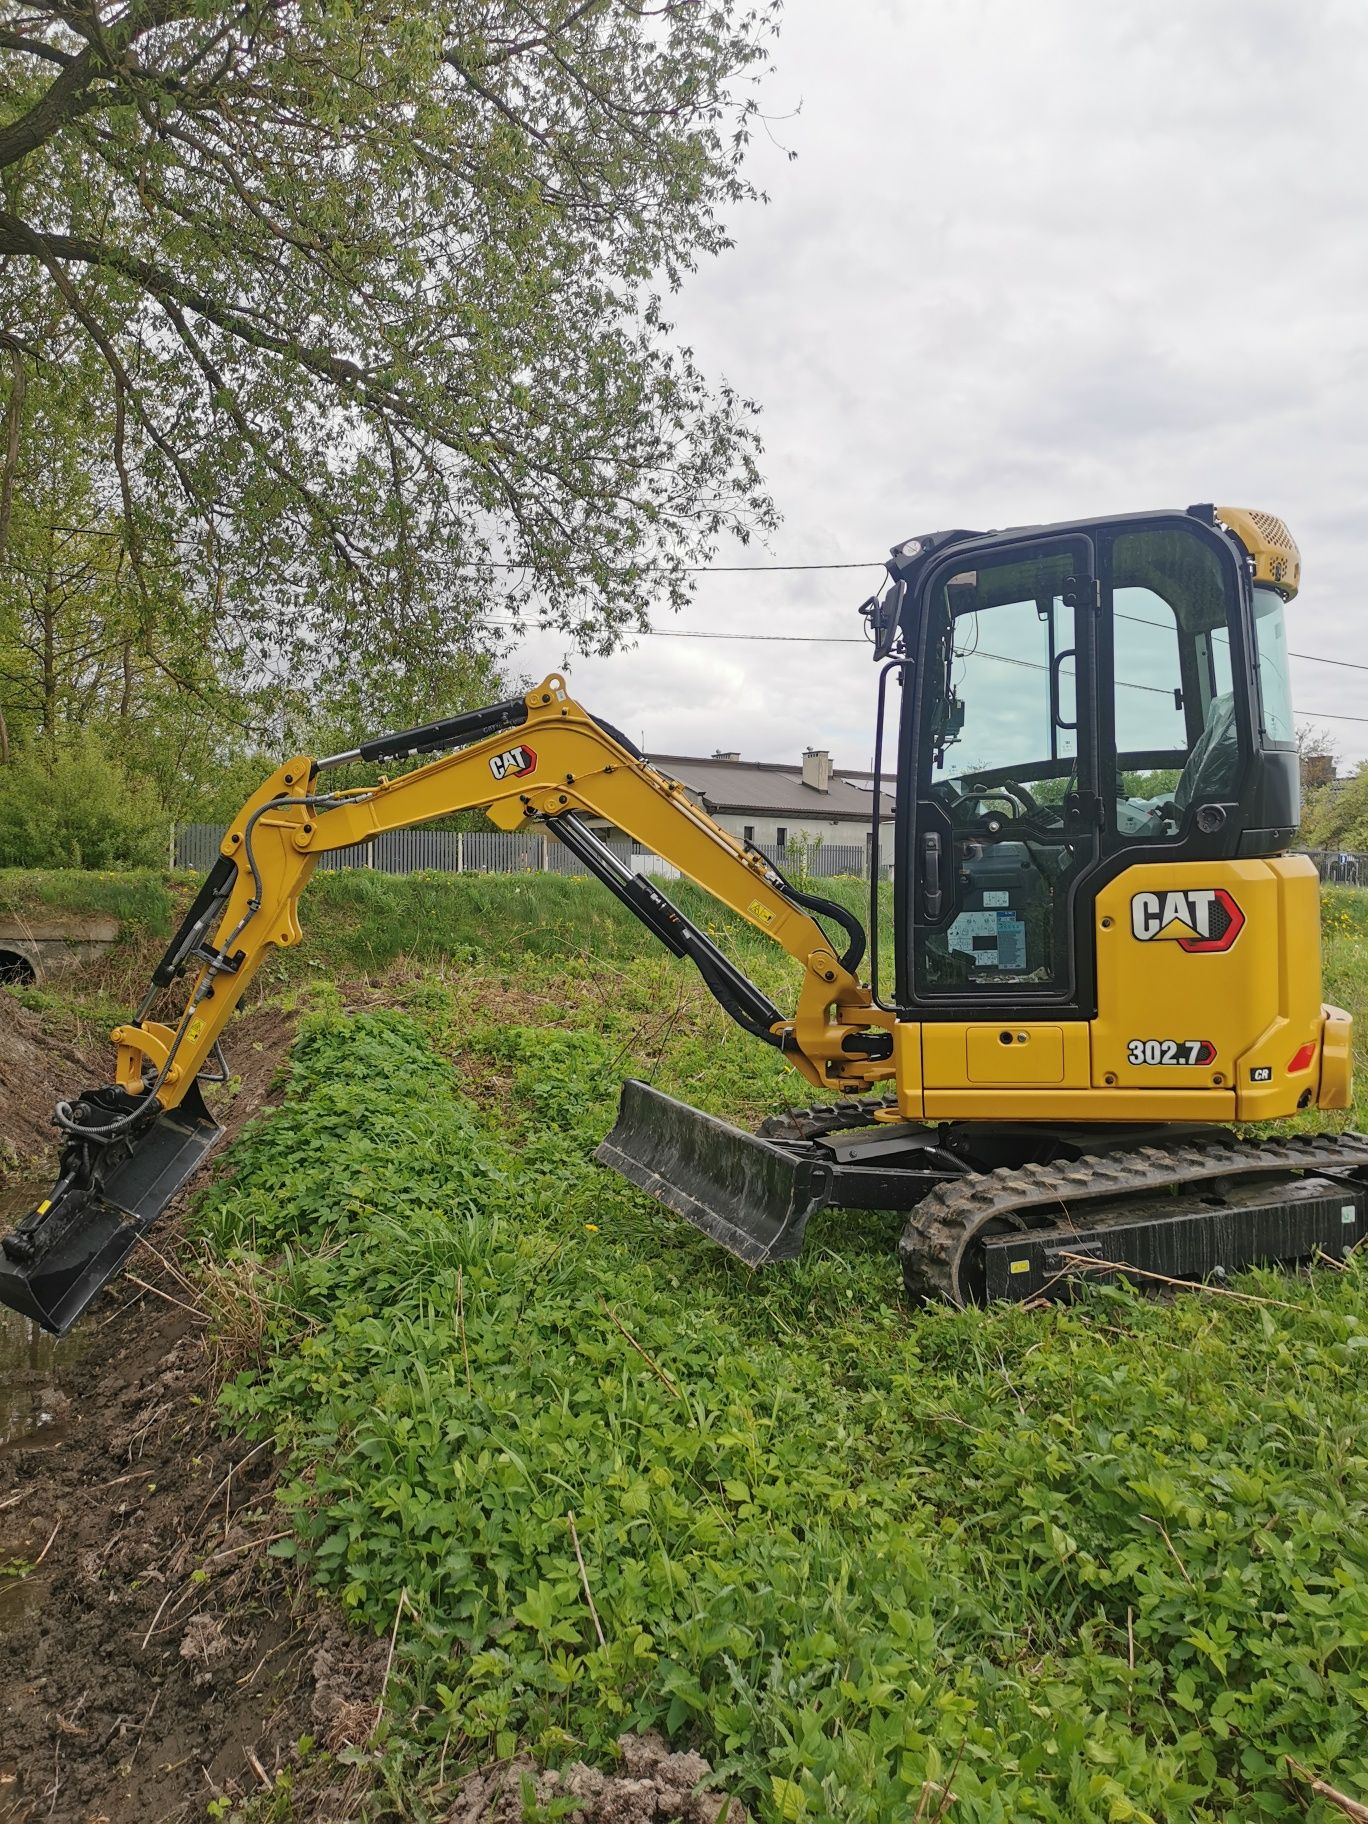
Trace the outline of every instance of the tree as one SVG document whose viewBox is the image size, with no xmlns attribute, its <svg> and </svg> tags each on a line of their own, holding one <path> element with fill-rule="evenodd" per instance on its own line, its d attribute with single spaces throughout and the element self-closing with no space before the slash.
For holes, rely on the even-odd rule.
<svg viewBox="0 0 1368 1824">
<path fill-rule="evenodd" d="M 241 634 L 218 610 L 224 583 L 213 553 L 158 531 L 148 587 L 138 590 L 116 497 L 87 456 L 101 429 L 90 353 L 78 344 L 44 363 L 22 393 L 18 454 L 7 470 L 6 561 L 0 567 L 0 767 L 19 762 L 22 779 L 0 780 L 0 797 L 9 799 L 10 847 L 18 853 L 103 852 L 91 835 L 50 840 L 52 821 L 15 821 L 16 795 L 31 791 L 51 809 L 62 796 L 81 798 L 102 760 L 110 766 L 109 790 L 99 795 L 106 813 L 124 795 L 123 833 L 142 830 L 154 803 L 163 809 L 157 852 L 164 850 L 166 821 L 225 818 L 272 768 L 280 751 L 330 751 L 352 744 L 358 731 L 397 726 L 506 694 L 490 655 L 445 641 L 409 668 L 351 655 L 324 654 L 312 669 L 284 666 Z M 46 786 L 33 792 L 33 779 L 46 774 Z"/>
<path fill-rule="evenodd" d="M 5 464 L 5 549 L 0 571 L 0 763 L 38 749 L 49 768 L 88 731 L 138 777 L 151 772 L 143 731 L 167 718 L 172 701 L 183 700 L 199 720 L 221 730 L 240 724 L 255 708 L 251 691 L 233 680 L 237 653 L 211 611 L 218 583 L 211 562 L 181 562 L 181 548 L 165 528 L 151 529 L 142 551 L 150 573 L 139 588 L 117 499 L 89 452 L 98 442 L 103 422 L 95 383 L 97 359 L 75 336 L 49 342 L 50 356 L 24 385 L 13 419 L 18 428 L 13 459 Z M 162 757 L 160 788 L 185 779 L 183 732 Z"/>
<path fill-rule="evenodd" d="M 492 606 L 537 617 L 605 650 L 657 601 L 677 605 L 689 594 L 683 564 L 706 559 L 721 534 L 770 523 L 748 402 L 704 379 L 689 349 L 674 347 L 660 294 L 727 241 L 722 210 L 753 192 L 740 171 L 777 0 L 440 0 L 375 8 L 295 0 L 0 0 L 0 340 L 7 376 L 0 463 L 12 477 L 24 389 L 77 338 L 98 364 L 106 486 L 121 523 L 133 588 L 149 603 L 165 563 L 208 557 L 221 581 L 214 614 L 253 643 L 317 673 L 348 652 L 407 669 L 450 650 L 476 647 Z"/>
<path fill-rule="evenodd" d="M 1319 789 L 1332 785 L 1335 779 L 1339 758 L 1339 752 L 1332 738 L 1324 731 L 1307 722 L 1297 725 L 1296 737 L 1301 787 L 1304 802 Z"/>
<path fill-rule="evenodd" d="M 91 734 L 83 733 L 54 755 L 39 750 L 21 755 L 0 770 L 0 866 L 114 868 L 142 867 L 160 865 L 166 856 L 167 824 L 165 810 L 150 782 L 133 776 L 121 765 L 119 756 Z"/>
<path fill-rule="evenodd" d="M 1362 762 L 1348 778 L 1331 781 L 1313 790 L 1303 808 L 1301 837 L 1310 847 L 1362 852 L 1368 851 L 1368 762 Z"/>
</svg>

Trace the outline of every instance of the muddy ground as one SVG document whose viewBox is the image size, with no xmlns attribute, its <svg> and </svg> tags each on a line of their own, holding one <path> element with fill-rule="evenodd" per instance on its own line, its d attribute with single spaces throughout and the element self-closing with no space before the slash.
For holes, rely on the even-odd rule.
<svg viewBox="0 0 1368 1824">
<path fill-rule="evenodd" d="M 181 1824 L 254 1806 L 271 1819 L 334 1820 L 397 1814 L 376 1792 L 364 1750 L 376 1728 L 388 1643 L 358 1635 L 268 1548 L 284 1531 L 272 1496 L 277 1474 L 271 1446 L 221 1432 L 214 1397 L 241 1344 L 214 1332 L 175 1207 L 61 1344 L 0 1311 L 0 1824 Z M 611 1775 L 578 1765 L 550 1774 L 521 1761 L 482 1769 L 426 1796 L 448 1824 L 503 1824 L 523 1818 L 525 1792 L 555 1815 L 558 1800 L 583 1824 L 746 1824 L 740 1805 L 717 1792 L 693 1792 L 708 1765 L 651 1737 L 623 1739 L 621 1766 Z M 47 1115 L 56 1097 L 107 1079 L 110 1057 L 0 992 L 0 1215 L 11 1219 L 50 1179 L 55 1157 Z M 229 1140 L 245 1120 L 275 1099 L 294 1020 L 261 1005 L 235 1020 L 229 1056 L 236 1080 L 215 1109 Z M 354 1000 L 373 1004 L 377 994 L 359 987 Z M 318 1745 L 300 1763 L 301 1737 Z"/>
<path fill-rule="evenodd" d="M 213 1798 L 266 1791 L 303 1734 L 369 1733 L 379 1681 L 375 1644 L 355 1639 L 265 1551 L 276 1517 L 272 1451 L 219 1431 L 213 1397 L 225 1363 L 193 1287 L 176 1265 L 179 1223 L 172 1214 L 62 1344 L 15 1323 L 5 1331 L 0 1379 L 0 1820 L 61 1819 L 153 1822 L 201 1816 Z M 46 1113 L 56 1096 L 104 1078 L 109 1064 L 46 1029 L 44 1021 L 5 995 L 0 1017 L 0 1145 L 40 1180 L 53 1161 Z M 240 1080 L 218 1111 L 230 1134 L 266 1102 L 289 1041 L 292 1023 L 261 1008 L 240 1021 L 233 1053 Z M 11 1186 L 10 1202 L 21 1200 L 23 1178 Z"/>
<path fill-rule="evenodd" d="M 90 1055 L 56 1027 L 22 1005 L 13 995 L 6 994 L 0 1002 L 0 1160 L 12 1168 L 21 1162 L 49 1157 L 54 1135 L 50 1120 L 51 1109 L 59 1096 L 67 1096 L 96 1079 L 89 1074 L 97 1067 Z"/>
<path fill-rule="evenodd" d="M 0 1564 L 13 1572 L 0 1587 L 0 1665 L 4 1666 L 0 1758 L 0 1820 L 105 1819 L 114 1824 L 201 1817 L 214 1797 L 262 1791 L 291 1760 L 299 1736 L 365 1738 L 373 1724 L 384 1645 L 351 1637 L 264 1549 L 279 1524 L 270 1495 L 274 1473 L 270 1450 L 220 1433 L 213 1411 L 214 1358 L 200 1318 L 167 1297 L 183 1298 L 186 1290 L 164 1270 L 147 1279 L 148 1292 L 122 1280 L 93 1308 L 75 1354 L 57 1364 L 56 1383 L 35 1390 L 27 1420 L 0 1450 Z"/>
</svg>

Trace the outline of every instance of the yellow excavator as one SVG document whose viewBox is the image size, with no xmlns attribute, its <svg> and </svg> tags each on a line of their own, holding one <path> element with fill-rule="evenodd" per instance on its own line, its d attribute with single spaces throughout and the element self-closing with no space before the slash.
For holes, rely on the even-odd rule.
<svg viewBox="0 0 1368 1824">
<path fill-rule="evenodd" d="M 891 551 L 887 589 L 861 607 L 879 668 L 869 928 L 722 828 L 621 734 L 574 702 L 556 674 L 526 694 L 326 756 L 289 758 L 242 807 L 135 1015 L 115 1030 L 115 1081 L 56 1107 L 63 1147 L 57 1184 L 0 1244 L 0 1300 L 60 1334 L 71 1325 L 218 1139 L 201 1087 L 227 1076 L 219 1037 L 267 953 L 299 943 L 298 900 L 320 858 L 389 831 L 478 807 L 502 830 L 541 822 L 674 953 L 691 961 L 729 1016 L 785 1056 L 824 1097 L 745 1133 L 633 1080 L 597 1157 L 753 1266 L 792 1258 L 821 1207 L 906 1211 L 901 1264 L 911 1294 L 959 1301 L 1055 1297 L 1086 1277 L 1120 1275 L 1140 1284 L 1194 1281 L 1257 1262 L 1344 1256 L 1368 1231 L 1368 1139 L 1354 1134 L 1242 1134 L 1234 1125 L 1350 1106 L 1351 1020 L 1321 1000 L 1318 879 L 1311 860 L 1292 852 L 1300 806 L 1284 615 L 1299 586 L 1300 555 L 1283 522 L 1262 512 L 1204 507 L 980 533 L 953 529 L 908 539 Z M 607 825 L 654 852 L 784 948 L 803 970 L 793 1013 L 776 1008 L 715 943 L 602 839 Z M 328 787 L 338 767 L 432 754 L 420 767 L 352 790 Z M 879 878 L 890 846 L 894 879 L 890 956 L 881 969 Z"/>
</svg>

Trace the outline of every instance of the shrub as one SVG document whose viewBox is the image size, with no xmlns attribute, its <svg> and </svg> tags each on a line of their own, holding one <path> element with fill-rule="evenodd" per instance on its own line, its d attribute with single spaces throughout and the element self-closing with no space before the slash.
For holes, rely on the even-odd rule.
<svg viewBox="0 0 1368 1824">
<path fill-rule="evenodd" d="M 129 776 L 98 739 L 87 733 L 71 745 L 54 751 L 35 747 L 0 769 L 0 867 L 61 868 L 128 868 L 155 866 L 165 857 L 167 815 L 152 785 Z"/>
</svg>

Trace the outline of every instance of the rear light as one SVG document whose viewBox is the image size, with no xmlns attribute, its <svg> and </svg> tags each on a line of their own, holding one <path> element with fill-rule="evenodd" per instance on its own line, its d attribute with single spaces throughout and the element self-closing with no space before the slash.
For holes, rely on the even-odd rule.
<svg viewBox="0 0 1368 1824">
<path fill-rule="evenodd" d="M 1287 1066 L 1287 1074 L 1295 1074 L 1307 1070 L 1314 1060 L 1316 1053 L 1316 1046 L 1314 1042 L 1308 1042 L 1300 1047 L 1292 1057 Z"/>
</svg>

